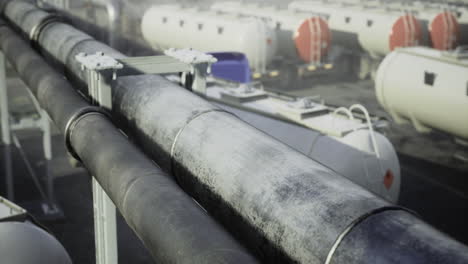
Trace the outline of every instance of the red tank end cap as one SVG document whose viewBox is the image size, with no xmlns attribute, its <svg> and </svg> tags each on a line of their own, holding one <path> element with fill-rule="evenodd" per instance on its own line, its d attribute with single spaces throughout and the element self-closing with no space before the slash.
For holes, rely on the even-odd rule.
<svg viewBox="0 0 468 264">
<path fill-rule="evenodd" d="M 457 47 L 460 35 L 460 27 L 458 22 L 455 16 L 450 12 L 446 11 L 437 15 L 431 22 L 429 26 L 430 37 L 431 41 L 432 47 L 439 50 L 451 50 Z"/>
<path fill-rule="evenodd" d="M 420 44 L 422 40 L 422 32 L 421 25 L 417 19 L 412 15 L 408 14 L 399 17 L 393 25 L 391 35 L 390 33 L 389 46 L 392 52 L 395 48 L 402 47 L 416 46 Z"/>
<path fill-rule="evenodd" d="M 296 50 L 298 55 L 303 61 L 308 62 L 320 62 L 327 54 L 330 48 L 331 42 L 331 33 L 327 22 L 323 19 L 319 17 L 311 17 L 311 18 L 304 20 L 298 28 L 294 37 L 294 41 L 296 46 Z"/>
</svg>

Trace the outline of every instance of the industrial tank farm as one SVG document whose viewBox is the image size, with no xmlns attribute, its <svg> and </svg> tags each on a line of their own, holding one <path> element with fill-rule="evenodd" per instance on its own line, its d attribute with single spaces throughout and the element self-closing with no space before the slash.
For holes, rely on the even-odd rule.
<svg viewBox="0 0 468 264">
<path fill-rule="evenodd" d="M 398 47 L 414 46 L 419 44 L 421 36 L 421 26 L 414 16 L 402 13 L 400 14 L 391 14 L 372 9 L 367 10 L 358 6 L 353 6 L 338 4 L 322 5 L 318 2 L 291 2 L 288 8 L 296 12 L 301 12 L 312 13 L 326 17 L 330 27 L 334 34 L 335 43 L 346 46 L 349 41 L 351 46 L 359 47 L 373 56 L 383 56 Z"/>
<path fill-rule="evenodd" d="M 468 51 L 468 1 L 355 0 L 173 0 L 0 0 L 0 263 L 24 264 L 47 263 L 109 264 L 126 263 L 236 264 L 241 263 L 380 263 L 468 263 Z"/>
<path fill-rule="evenodd" d="M 418 2 L 408 3 L 403 3 L 395 2 L 383 7 L 387 12 L 408 12 L 416 16 L 420 21 L 423 27 L 423 44 L 440 50 L 447 50 L 454 49 L 457 45 L 467 43 L 462 38 L 460 31 L 461 25 L 465 24 L 464 20 L 462 16 L 461 9 L 454 9 L 447 6 L 443 6 L 435 4 L 430 4 Z"/>
<path fill-rule="evenodd" d="M 144 14 L 141 27 L 144 38 L 155 48 L 162 51 L 169 48 L 183 48 L 188 46 L 201 51 L 210 52 L 227 51 L 244 53 L 249 59 L 251 66 L 254 71 L 265 72 L 267 66 L 272 60 L 277 50 L 277 39 L 272 29 L 261 20 L 249 18 L 239 18 L 234 16 L 222 15 L 207 11 L 202 11 L 196 8 L 185 8 L 178 6 L 169 6 L 155 6 L 151 8 Z"/>
<path fill-rule="evenodd" d="M 370 76 L 374 76 L 377 66 L 385 55 L 397 48 L 419 45 L 422 41 L 421 23 L 412 15 L 403 12 L 397 13 L 384 12 L 380 10 L 372 8 L 368 8 L 357 5 L 338 3 L 326 3 L 310 1 L 295 1 L 288 4 L 288 9 L 297 12 L 301 12 L 323 16 L 327 20 L 332 33 L 333 44 L 338 46 L 346 51 L 352 49 L 354 54 L 359 54 L 360 63 L 357 75 L 362 79 L 366 78 Z"/>
<path fill-rule="evenodd" d="M 317 65 L 326 60 L 326 57 L 331 45 L 331 34 L 327 22 L 319 16 L 312 16 L 305 14 L 298 14 L 283 10 L 273 7 L 256 3 L 242 4 L 238 2 L 217 2 L 210 6 L 210 9 L 222 13 L 236 14 L 242 16 L 263 18 L 273 28 L 277 31 L 278 41 L 279 46 L 278 53 L 286 58 L 302 61 L 304 63 L 308 63 Z"/>
</svg>

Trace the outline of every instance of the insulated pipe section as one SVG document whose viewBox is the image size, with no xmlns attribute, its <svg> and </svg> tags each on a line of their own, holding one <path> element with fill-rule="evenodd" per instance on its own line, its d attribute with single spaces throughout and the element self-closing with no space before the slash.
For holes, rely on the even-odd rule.
<svg viewBox="0 0 468 264">
<path fill-rule="evenodd" d="M 0 45 L 14 67 L 36 96 L 42 107 L 45 108 L 62 131 L 70 131 L 70 145 L 78 156 L 97 179 L 117 206 L 127 222 L 144 243 L 158 263 L 257 263 L 255 259 L 195 203 L 191 197 L 184 193 L 170 177 L 162 172 L 154 163 L 138 152 L 106 118 L 88 105 L 73 89 L 63 77 L 55 72 L 23 41 L 6 26 L 1 26 L 0 31 Z"/>
<path fill-rule="evenodd" d="M 156 249 L 150 251 L 159 263 L 258 263 L 227 234 L 222 229 L 213 219 L 208 217 L 201 207 L 196 206 L 194 202 L 188 195 L 181 191 L 175 182 L 135 147 L 103 116 L 99 114 L 87 114 L 76 122 L 71 138 L 71 142 L 84 164 L 96 177 L 124 216 L 127 222 L 149 249 Z"/>
<path fill-rule="evenodd" d="M 349 232 L 346 236 L 341 239 L 341 243 L 334 251 L 333 258 L 328 259 L 326 263 L 355 263 L 357 259 L 366 260 L 359 263 L 418 263 L 422 264 L 431 263 L 467 263 L 468 257 L 468 251 L 466 247 L 411 215 L 402 211 L 385 211 L 367 218 Z"/>
<path fill-rule="evenodd" d="M 9 61 L 38 100 L 43 108 L 48 112 L 50 116 L 55 122 L 61 131 L 65 131 L 68 121 L 75 115 L 77 111 L 85 111 L 89 106 L 86 102 L 73 88 L 64 77 L 58 74 L 49 66 L 45 63 L 43 58 L 36 53 L 8 27 L 4 25 L 0 27 L 0 45 Z"/>
<path fill-rule="evenodd" d="M 427 226 L 412 215 L 390 205 L 315 162 L 242 122 L 232 115 L 212 106 L 202 99 L 158 76 L 131 76 L 117 79 L 114 89 L 114 116 L 118 117 L 119 123 L 129 125 L 125 130 L 130 131 L 140 146 L 162 166 L 176 176 L 180 185 L 226 225 L 269 263 L 288 261 L 303 263 L 321 263 L 334 260 L 334 256 L 338 249 L 352 255 L 346 263 L 393 263 L 392 255 L 400 255 L 401 233 L 391 231 L 407 230 L 406 239 L 419 242 L 405 247 L 409 260 L 424 260 L 430 264 L 435 259 L 444 257 L 440 251 L 431 249 L 439 245 L 428 243 L 427 237 L 444 240 L 453 247 L 453 251 L 468 252 L 464 246 L 447 238 L 434 230 L 422 229 L 420 234 L 417 226 Z M 342 241 L 357 230 L 370 228 L 360 226 L 370 217 L 379 219 L 379 228 L 386 229 L 385 217 L 396 222 L 389 230 L 385 241 L 376 245 L 372 259 L 368 255 L 350 254 L 357 248 L 342 246 Z M 454 255 L 453 263 L 468 261 L 468 254 Z M 416 224 L 408 225 L 398 220 L 397 214 L 405 215 Z M 420 246 L 431 250 L 420 250 Z"/>
<path fill-rule="evenodd" d="M 328 169 L 246 124 L 231 114 L 217 108 L 198 97 L 176 86 L 161 76 L 143 76 L 119 78 L 114 87 L 113 108 L 120 124 L 128 124 L 127 131 L 132 131 L 140 146 L 144 146 L 148 154 L 167 170 L 171 170 L 182 186 L 213 214 L 220 219 L 253 248 L 268 263 L 296 262 L 303 263 L 324 263 L 337 238 L 357 219 L 371 212 L 391 206 L 385 202 Z M 166 113 L 163 115 L 154 115 L 154 113 Z"/>
<path fill-rule="evenodd" d="M 382 219 L 394 214 L 407 214 L 400 209 L 394 207 L 326 168 L 242 122 L 234 116 L 215 107 L 202 99 L 159 76 L 150 75 L 119 78 L 113 85 L 113 115 L 125 131 L 164 169 L 173 172 L 180 184 L 206 208 L 252 248 L 268 263 L 284 262 L 319 263 L 334 261 L 337 252 L 353 252 L 357 248 L 342 243 L 360 230 L 374 232 L 365 224 L 370 218 L 381 220 L 376 228 L 389 230 L 385 241 L 378 243 L 371 238 L 363 236 L 356 238 L 364 243 L 367 238 L 375 253 L 373 260 L 362 254 L 351 254 L 348 263 L 376 262 L 381 263 L 393 263 L 392 256 L 401 254 L 399 230 L 408 230 L 407 239 L 414 238 L 418 243 L 409 245 L 405 249 L 410 260 L 432 263 L 436 259 L 444 258 L 447 251 L 425 250 L 440 246 L 425 238 L 434 237 L 448 244 L 453 251 L 468 252 L 467 248 L 435 232 L 429 232 L 425 229 L 418 229 L 418 225 L 398 221 L 393 225 L 386 226 Z M 60 61 L 76 77 L 84 79 L 74 55 L 80 52 L 93 53 L 101 50 L 112 56 L 122 55 L 91 39 L 80 41 L 74 37 L 84 35 L 70 26 L 59 23 L 52 23 L 43 29 L 39 39 L 42 52 Z M 449 260 L 454 263 L 468 262 L 468 257 L 462 253 Z M 416 223 L 424 224 L 408 213 L 407 217 Z M 74 44 L 67 41 L 75 38 Z"/>
<path fill-rule="evenodd" d="M 25 1 L 12 1 L 5 5 L 4 13 L 5 17 L 17 28 L 21 31 L 24 36 L 29 36 L 29 40 L 33 41 L 36 47 L 43 56 L 66 74 L 69 79 L 80 84 L 79 87 L 83 89 L 86 83 L 86 71 L 81 71 L 81 65 L 76 61 L 75 57 L 78 53 L 82 52 L 90 54 L 99 51 L 115 58 L 122 58 L 126 56 L 109 47 L 95 40 L 89 35 L 82 32 L 67 24 L 61 22 L 57 19 L 52 14 L 40 9 L 35 5 Z M 34 35 L 34 39 L 30 38 Z M 85 90 L 84 94 L 88 94 Z"/>
</svg>

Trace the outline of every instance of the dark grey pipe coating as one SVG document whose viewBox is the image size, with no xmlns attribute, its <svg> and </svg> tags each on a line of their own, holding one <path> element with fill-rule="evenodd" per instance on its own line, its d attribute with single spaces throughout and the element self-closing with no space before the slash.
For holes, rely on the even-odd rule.
<svg viewBox="0 0 468 264">
<path fill-rule="evenodd" d="M 119 125 L 164 169 L 173 173 L 180 185 L 218 219 L 268 263 L 294 262 L 307 263 L 342 262 L 347 263 L 395 263 L 395 256 L 405 254 L 404 261 L 419 263 L 433 263 L 441 259 L 450 263 L 463 263 L 468 261 L 468 248 L 436 231 L 402 209 L 394 207 L 365 190 L 294 150 L 251 127 L 232 115 L 221 110 L 202 99 L 159 76 L 122 76 L 113 84 L 113 115 Z M 75 60 L 75 55 L 80 52 L 92 53 L 102 51 L 109 55 L 121 58 L 121 54 L 91 39 L 79 31 L 62 23 L 52 23 L 45 27 L 39 37 L 41 52 L 61 65 L 75 81 L 84 81 L 79 65 Z M 6 14 L 14 24 L 21 25 L 8 10 L 8 5 Z"/>
<path fill-rule="evenodd" d="M 25 83 L 36 97 L 43 108 L 46 109 L 52 119 L 57 125 L 60 131 L 64 131 L 68 122 L 77 110 L 86 108 L 90 105 L 78 94 L 63 76 L 57 73 L 49 66 L 45 63 L 43 58 L 32 50 L 31 47 L 20 38 L 9 28 L 4 25 L 0 27 L 0 45 L 6 57 Z"/>
<path fill-rule="evenodd" d="M 188 195 L 181 191 L 172 178 L 166 174 L 147 158 L 135 147 L 129 144 L 128 140 L 102 115 L 93 113 L 87 115 L 76 123 L 71 139 L 72 144 L 85 165 L 94 175 L 100 175 L 100 183 L 124 215 L 127 222 L 149 249 L 156 249 L 151 251 L 159 263 L 256 263 L 256 261 L 228 235 L 222 229 L 213 219 L 209 218 L 206 214 Z"/>
<path fill-rule="evenodd" d="M 74 126 L 71 139 L 72 146 L 90 172 L 94 175 L 114 202 L 130 226 L 144 243 L 158 263 L 258 263 L 255 259 L 240 245 L 175 183 L 175 181 L 141 153 L 100 113 L 91 113 L 83 116 Z M 77 93 L 63 76 L 58 74 L 22 40 L 6 26 L 0 26 L 0 45 L 9 60 L 36 97 L 43 108 L 47 110 L 60 129 L 64 131 L 70 119 L 79 112 L 89 107 L 88 103 Z"/>
<path fill-rule="evenodd" d="M 240 121 L 233 115 L 222 111 L 187 91 L 176 87 L 164 78 L 157 76 L 131 76 L 119 78 L 114 86 L 114 115 L 120 124 L 127 124 L 125 130 L 131 131 L 138 144 L 162 166 L 173 173 L 183 187 L 236 234 L 245 241 L 269 263 L 295 260 L 301 263 L 322 263 L 328 260 L 334 263 L 394 263 L 395 256 L 405 253 L 407 263 L 432 263 L 437 259 L 444 259 L 451 263 L 462 263 L 468 260 L 468 249 L 427 225 L 409 213 L 396 208 L 281 143 Z M 368 237 L 375 232 L 375 239 L 379 236 L 379 230 L 389 237 L 381 242 Z M 335 259 L 337 253 L 349 256 L 344 262 Z M 376 226 L 368 225 L 369 219 L 378 219 Z M 352 237 L 355 243 L 342 244 Z M 441 244 L 448 246 L 438 249 Z M 411 219 L 410 225 L 405 219 Z M 364 251 L 368 254 L 358 254 Z"/>
</svg>

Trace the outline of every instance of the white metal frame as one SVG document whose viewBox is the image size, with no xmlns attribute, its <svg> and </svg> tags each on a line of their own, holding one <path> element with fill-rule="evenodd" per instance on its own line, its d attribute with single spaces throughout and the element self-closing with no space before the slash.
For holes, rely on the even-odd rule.
<svg viewBox="0 0 468 264">
<path fill-rule="evenodd" d="M 105 192 L 97 180 L 93 176 L 92 183 L 95 237 L 96 259 L 96 264 L 114 264 L 118 263 L 117 227 L 116 222 L 116 208 L 114 203 Z M 112 78 L 115 78 L 115 72 L 124 66 L 114 59 L 104 55 L 104 53 L 97 53 L 93 55 L 82 54 L 77 55 L 76 59 L 82 64 L 82 70 L 86 70 L 89 94 L 92 99 L 94 104 L 108 110 L 112 109 L 112 94 L 111 87 L 106 82 L 110 81 L 108 71 L 112 70 Z"/>
<path fill-rule="evenodd" d="M 50 164 L 53 156 L 52 149 L 50 119 L 46 111 L 41 108 L 34 96 L 30 93 L 33 104 L 40 117 L 39 119 L 27 118 L 22 118 L 18 123 L 10 123 L 10 115 L 8 105 L 8 91 L 7 86 L 6 63 L 4 54 L 0 50 L 0 98 L 2 137 L 2 142 L 5 146 L 4 157 L 7 192 L 8 199 L 14 201 L 14 186 L 11 149 L 13 144 L 17 147 L 26 165 L 26 167 L 41 194 L 43 200 L 41 203 L 43 213 L 47 215 L 59 214 L 60 211 L 54 200 L 53 176 L 50 169 Z M 38 178 L 25 154 L 22 149 L 19 139 L 15 136 L 14 131 L 27 129 L 38 128 L 43 132 L 42 140 L 44 153 L 45 163 L 46 191 L 43 190 Z"/>
</svg>

